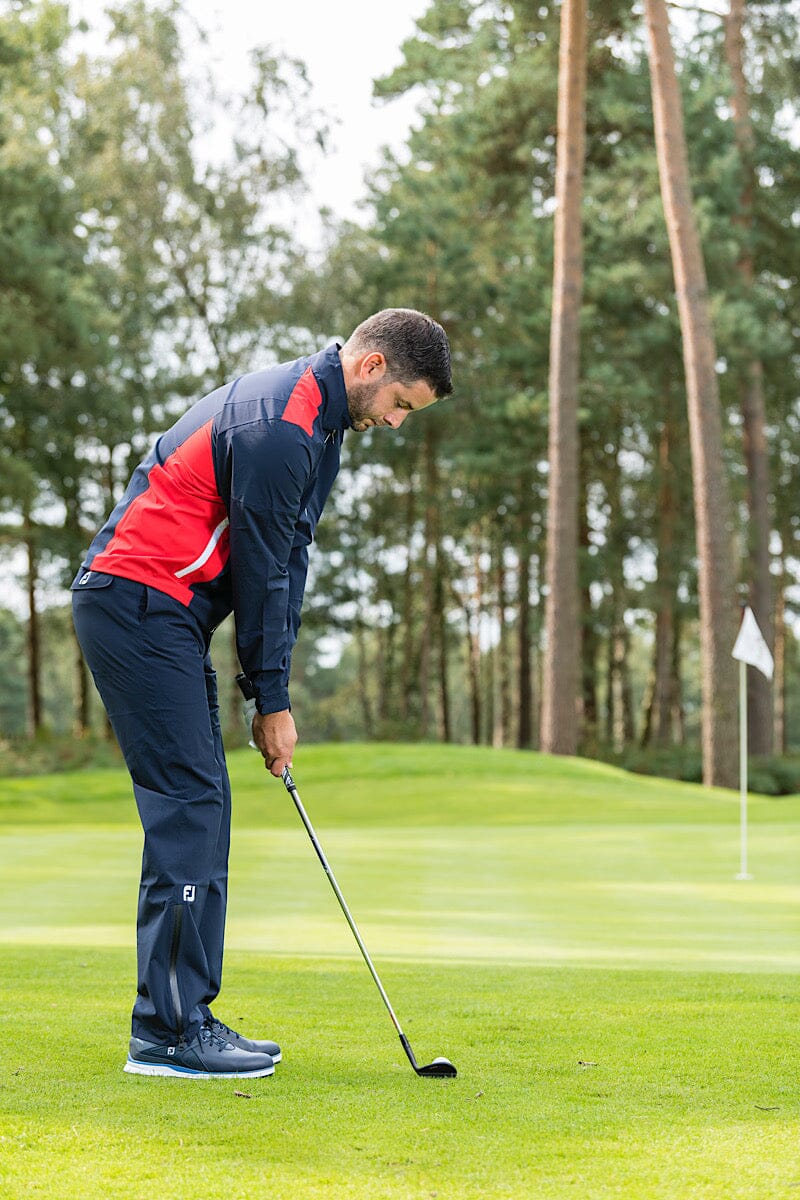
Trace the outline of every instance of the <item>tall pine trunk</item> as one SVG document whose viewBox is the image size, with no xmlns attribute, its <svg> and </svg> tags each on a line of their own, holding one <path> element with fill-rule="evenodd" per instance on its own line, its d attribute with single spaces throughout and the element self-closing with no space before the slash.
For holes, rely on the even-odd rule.
<svg viewBox="0 0 800 1200">
<path fill-rule="evenodd" d="M 531 667 L 531 636 L 530 577 L 533 554 L 530 536 L 530 518 L 527 512 L 522 513 L 520 526 L 517 603 L 517 633 L 518 709 L 517 748 L 528 749 L 533 746 L 533 697 Z"/>
<path fill-rule="evenodd" d="M 386 721 L 391 720 L 392 715 L 400 711 L 395 696 L 397 626 L 391 621 L 386 627 L 377 632 L 379 660 L 375 669 L 378 692 L 376 706 L 376 724 L 381 727 Z"/>
<path fill-rule="evenodd" d="M 787 751 L 786 714 L 786 642 L 787 636 L 785 606 L 785 589 L 788 583 L 783 555 L 781 561 L 781 575 L 778 582 L 775 621 L 774 656 L 774 735 L 773 752 L 777 755 L 784 755 Z"/>
<path fill-rule="evenodd" d="M 679 516 L 672 458 L 675 435 L 667 397 L 667 415 L 661 430 L 658 455 L 658 481 L 656 527 L 657 533 L 657 577 L 654 585 L 655 601 L 655 632 L 651 681 L 641 744 L 666 747 L 674 743 L 677 732 L 674 728 L 674 718 L 680 702 L 676 694 L 677 682 L 673 668 L 677 630 L 676 612 L 677 600 L 677 569 L 675 543 Z"/>
<path fill-rule="evenodd" d="M 39 615 L 37 605 L 37 589 L 39 569 L 37 537 L 30 514 L 26 507 L 23 519 L 24 540 L 27 553 L 26 587 L 28 604 L 27 654 L 28 727 L 30 733 L 35 736 L 42 728 L 43 720 L 43 710 L 41 688 L 41 644 Z"/>
<path fill-rule="evenodd" d="M 523 543 L 519 549 L 519 573 L 517 583 L 517 746 L 518 750 L 529 750 L 534 743 L 534 691 L 530 673 L 531 650 L 530 645 L 530 566 L 534 556 L 530 546 Z"/>
<path fill-rule="evenodd" d="M 452 728 L 447 655 L 447 627 L 445 597 L 446 585 L 444 565 L 445 559 L 440 538 L 437 538 L 436 571 L 434 594 L 437 629 L 438 663 L 439 727 L 440 739 L 446 743 L 452 742 Z"/>
<path fill-rule="evenodd" d="M 425 525 L 423 569 L 424 608 L 419 673 L 420 704 L 422 737 L 430 736 L 432 723 L 431 704 L 432 695 L 439 702 L 436 706 L 436 733 L 440 740 L 451 741 L 451 730 L 447 662 L 444 564 L 441 537 L 438 449 L 435 427 L 430 423 L 426 429 L 424 444 L 423 471 L 425 495 Z"/>
<path fill-rule="evenodd" d="M 415 500 L 416 492 L 413 483 L 409 482 L 405 505 L 405 524 L 406 563 L 403 574 L 402 597 L 402 627 L 405 632 L 406 646 L 400 665 L 400 685 L 398 709 L 401 722 L 406 728 L 410 717 L 412 681 L 418 673 L 414 671 L 415 657 L 414 647 L 416 643 L 414 636 L 414 625 L 415 567 L 412 549 L 416 516 Z"/>
<path fill-rule="evenodd" d="M 481 690 L 481 659 L 479 637 L 479 624 L 468 601 L 464 606 L 466 633 L 465 655 L 467 664 L 467 674 L 469 686 L 470 734 L 472 744 L 477 745 L 481 743 L 481 721 L 482 713 Z"/>
<path fill-rule="evenodd" d="M 552 753 L 575 754 L 578 742 L 578 696 L 580 641 L 578 582 L 578 421 L 579 327 L 583 280 L 581 211 L 585 152 L 586 0 L 562 0 L 559 66 L 553 296 L 550 350 L 549 402 L 549 475 L 547 513 L 545 640 L 542 686 L 541 749 Z"/>
<path fill-rule="evenodd" d="M 723 458 L 722 419 L 716 371 L 716 354 L 704 262 L 691 200 L 683 116 L 665 0 L 645 0 L 656 144 L 661 189 L 673 265 L 682 338 L 688 404 L 698 562 L 702 691 L 702 734 L 703 778 L 706 785 L 737 786 L 737 679 L 731 652 L 736 634 L 738 613 L 733 562 L 731 509 Z"/>
<path fill-rule="evenodd" d="M 80 505 L 78 491 L 78 481 L 80 477 L 80 467 L 73 456 L 68 467 L 65 459 L 62 465 L 62 497 L 65 507 L 64 531 L 68 534 L 69 544 L 76 548 L 69 558 L 77 564 L 80 560 L 80 552 L 84 544 L 80 521 Z M 82 738 L 90 731 L 90 699 L 89 676 L 85 661 L 73 623 L 69 621 L 73 643 L 74 688 L 73 729 L 75 737 Z"/>
<path fill-rule="evenodd" d="M 493 705 L 494 718 L 492 736 L 492 746 L 499 748 L 508 745 L 511 739 L 510 733 L 511 717 L 511 688 L 508 645 L 509 639 L 506 611 L 508 603 L 506 572 L 504 557 L 504 543 L 501 537 L 495 543 L 495 556 L 494 569 L 497 606 L 498 639 L 495 649 L 495 666 L 494 675 L 495 689 Z"/>
<path fill-rule="evenodd" d="M 773 606 L 769 548 L 771 525 L 769 494 L 769 466 L 766 432 L 766 410 L 762 362 L 754 356 L 745 366 L 740 386 L 749 523 L 749 569 L 747 573 L 750 603 L 767 644 L 773 646 Z M 725 53 L 731 79 L 731 103 L 735 141 L 741 167 L 742 181 L 737 220 L 742 238 L 738 269 L 745 296 L 752 296 L 754 288 L 753 229 L 753 206 L 756 183 L 754 154 L 755 144 L 743 58 L 745 0 L 730 0 L 730 9 L 725 24 Z M 748 667 L 748 736 L 750 753 L 771 754 L 773 741 L 772 683 L 758 670 Z"/>
<path fill-rule="evenodd" d="M 584 564 L 583 577 L 580 582 L 581 626 L 581 683 L 582 739 L 583 745 L 590 750 L 596 745 L 598 736 L 597 664 L 599 645 L 591 594 L 589 566 L 590 530 L 588 514 L 588 496 L 587 491 L 588 471 L 584 468 L 582 472 L 579 530 L 581 557 Z"/>
<path fill-rule="evenodd" d="M 374 736 L 375 723 L 369 691 L 369 682 L 371 675 L 368 659 L 365 630 L 363 625 L 357 621 L 354 626 L 354 639 L 357 653 L 358 671 L 357 689 L 364 727 L 367 737 Z"/>
<path fill-rule="evenodd" d="M 616 751 L 621 751 L 634 742 L 635 734 L 631 680 L 629 663 L 630 637 L 624 618 L 624 588 L 615 588 L 612 604 L 613 619 L 609 635 L 608 654 L 609 668 L 607 736 Z"/>
</svg>

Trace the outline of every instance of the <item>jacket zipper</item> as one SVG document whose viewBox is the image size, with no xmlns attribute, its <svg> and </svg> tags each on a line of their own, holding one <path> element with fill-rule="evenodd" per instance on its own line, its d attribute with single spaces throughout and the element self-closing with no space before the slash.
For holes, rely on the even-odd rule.
<svg viewBox="0 0 800 1200">
<path fill-rule="evenodd" d="M 173 927 L 170 951 L 169 980 L 170 991 L 173 1003 L 179 1045 L 184 1041 L 184 1026 L 177 974 L 177 963 L 183 919 L 183 906 L 177 904 L 174 908 Z"/>
</svg>

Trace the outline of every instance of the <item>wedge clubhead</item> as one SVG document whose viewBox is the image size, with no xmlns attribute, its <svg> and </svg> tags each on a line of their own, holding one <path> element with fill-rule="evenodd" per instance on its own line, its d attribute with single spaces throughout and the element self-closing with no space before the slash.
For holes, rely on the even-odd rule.
<svg viewBox="0 0 800 1200">
<path fill-rule="evenodd" d="M 457 1074 L 457 1069 L 449 1060 L 443 1057 L 438 1057 L 431 1063 L 422 1067 L 416 1066 L 417 1075 L 424 1076 L 442 1078 L 455 1077 Z"/>
</svg>

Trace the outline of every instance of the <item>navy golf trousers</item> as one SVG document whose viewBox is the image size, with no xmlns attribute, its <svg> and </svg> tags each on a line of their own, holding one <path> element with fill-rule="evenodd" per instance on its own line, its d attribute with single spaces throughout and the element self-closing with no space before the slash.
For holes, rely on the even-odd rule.
<svg viewBox="0 0 800 1200">
<path fill-rule="evenodd" d="M 144 833 L 137 925 L 138 992 L 132 1015 L 132 1034 L 149 1040 L 166 1041 L 194 1035 L 221 986 L 231 802 L 218 713 L 216 681 L 208 653 L 209 637 L 186 607 L 156 589 L 124 579 L 92 572 L 80 590 L 73 590 L 73 616 L 79 640 L 127 764 Z"/>
</svg>

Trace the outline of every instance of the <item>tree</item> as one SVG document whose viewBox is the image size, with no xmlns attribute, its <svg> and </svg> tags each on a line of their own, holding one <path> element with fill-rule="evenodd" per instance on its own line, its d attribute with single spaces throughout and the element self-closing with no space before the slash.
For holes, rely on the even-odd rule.
<svg viewBox="0 0 800 1200">
<path fill-rule="evenodd" d="M 578 589 L 578 434 L 579 329 L 582 286 L 582 232 L 581 209 L 585 148 L 586 0 L 563 0 L 560 47 L 554 269 L 550 353 L 548 486 L 544 672 L 542 690 L 541 749 L 554 753 L 575 754 L 578 740 L 578 671 L 580 640 Z"/>
<path fill-rule="evenodd" d="M 744 450 L 747 475 L 749 601 L 768 645 L 773 645 L 773 610 L 770 550 L 771 514 L 763 364 L 758 354 L 751 354 L 739 367 Z M 736 219 L 741 235 L 741 249 L 737 267 L 745 297 L 752 302 L 755 281 L 754 242 L 754 203 L 756 188 L 755 134 L 751 117 L 744 63 L 744 34 L 745 0 L 731 0 L 725 24 L 725 54 L 731 81 L 731 100 L 734 134 L 741 175 L 739 211 Z M 767 755 L 773 748 L 772 688 L 769 679 L 751 666 L 748 670 L 748 736 L 750 752 Z"/>
<path fill-rule="evenodd" d="M 408 143 L 409 162 L 389 162 L 376 182 L 372 228 L 358 233 L 349 265 L 342 241 L 333 250 L 334 282 L 322 291 L 376 296 L 380 303 L 428 303 L 430 279 L 453 340 L 458 396 L 441 443 L 440 500 L 452 590 L 460 607 L 447 615 L 451 630 L 464 632 L 463 599 L 475 587 L 473 560 L 488 520 L 506 567 L 504 619 L 500 624 L 506 647 L 514 646 L 515 712 L 525 714 L 537 658 L 541 547 L 538 539 L 544 406 L 548 315 L 544 302 L 550 265 L 556 145 L 554 79 L 560 4 L 522 2 L 513 7 L 441 0 L 430 7 L 404 50 L 405 62 L 381 87 L 382 95 L 417 88 L 422 118 Z M 587 32 L 587 122 L 582 337 L 585 349 L 580 381 L 583 608 L 586 675 L 609 660 L 608 639 L 614 640 L 613 674 L 620 706 L 616 728 L 629 739 L 635 723 L 627 680 L 638 641 L 633 618 L 658 634 L 653 644 L 654 684 L 648 695 L 645 731 L 648 741 L 694 737 L 697 581 L 685 417 L 685 387 L 679 370 L 680 336 L 653 142 L 645 31 L 626 5 L 597 0 Z M 743 311 L 732 283 L 735 263 L 732 130 L 725 116 L 718 38 L 705 36 L 682 43 L 690 150 L 703 219 L 710 230 L 708 263 L 716 312 L 722 314 L 719 351 L 730 364 L 741 341 L 737 319 Z M 760 298 L 766 372 L 787 360 L 778 307 L 791 295 L 763 253 Z M 398 476 L 405 448 L 380 443 L 370 450 Z M 767 161 L 783 163 L 781 204 L 788 200 L 789 158 L 778 160 L 779 135 Z M 739 483 L 733 430 L 725 446 L 732 478 Z M 780 238 L 792 238 L 787 208 L 780 213 Z M 394 501 L 405 515 L 414 494 Z M 408 538 L 419 536 L 419 526 L 403 521 Z M 722 398 L 734 408 L 728 376 Z M 601 685 L 594 699 L 609 698 Z M 420 588 L 422 576 L 407 575 Z"/>
<path fill-rule="evenodd" d="M 324 129 L 307 100 L 308 87 L 301 64 L 279 59 L 261 47 L 252 53 L 253 80 L 243 94 L 204 93 L 205 110 L 191 90 L 184 63 L 179 4 L 132 1 L 110 11 L 110 35 L 104 55 L 81 55 L 74 70 L 77 118 L 70 167 L 82 200 L 90 251 L 107 268 L 104 279 L 108 309 L 119 320 L 109 369 L 93 381 L 104 402 L 95 406 L 82 440 L 86 473 L 81 499 L 95 511 L 87 526 L 101 521 L 142 442 L 173 419 L 187 403 L 261 361 L 277 360 L 295 353 L 300 316 L 288 282 L 304 259 L 287 225 L 275 216 L 303 187 L 298 147 L 324 144 Z M 211 117 L 228 121 L 232 129 L 229 152 L 220 159 L 201 160 L 197 134 Z M 91 487 L 89 461 L 108 467 L 108 487 Z"/>
<path fill-rule="evenodd" d="M 95 370 L 104 353 L 98 332 L 104 326 L 93 268 L 86 262 L 78 199 L 69 179 L 63 176 L 60 137 L 69 112 L 66 52 L 69 30 L 66 9 L 61 5 L 44 2 L 0 17 L 0 94 L 3 104 L 0 128 L 0 418 L 4 434 L 3 458 L 10 460 L 0 485 L 0 507 L 11 515 L 2 523 L 5 544 L 24 546 L 27 560 L 26 583 L 29 610 L 27 637 L 29 726 L 36 733 L 43 722 L 39 618 L 37 592 L 42 562 L 52 550 L 50 508 L 58 493 L 55 484 L 61 469 L 53 434 L 71 425 L 78 414 L 61 385 Z"/>
<path fill-rule="evenodd" d="M 732 548 L 732 520 L 723 456 L 722 420 L 716 372 L 716 355 L 704 261 L 692 205 L 683 117 L 665 0 L 645 0 L 656 144 L 663 202 L 671 250 L 682 336 L 691 446 L 698 561 L 703 710 L 702 729 L 703 779 L 709 785 L 735 786 L 737 771 L 736 679 L 731 653 L 736 631 L 736 603 Z"/>
</svg>

